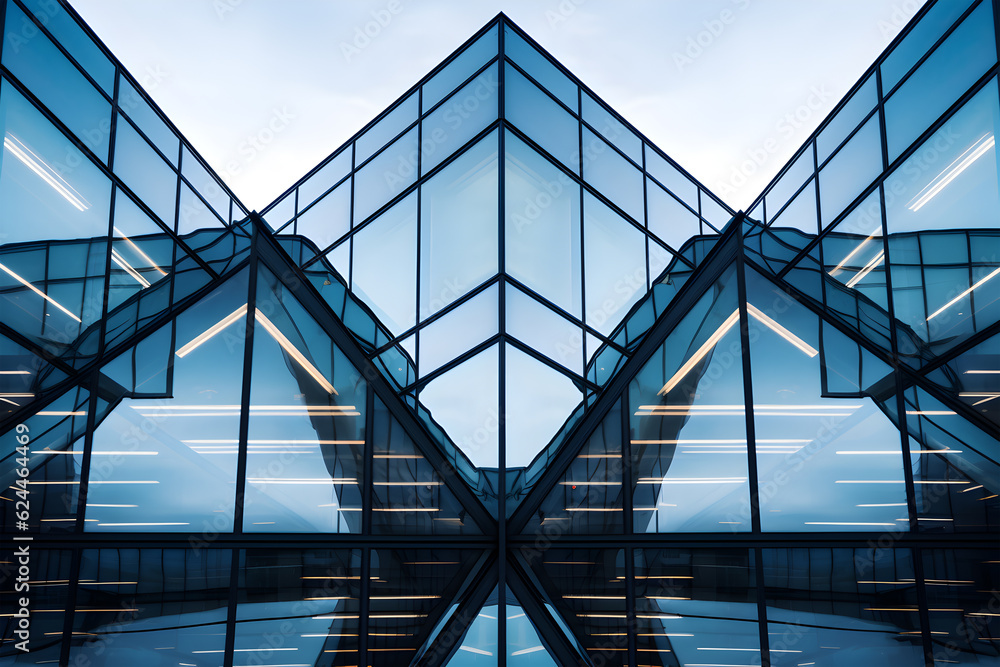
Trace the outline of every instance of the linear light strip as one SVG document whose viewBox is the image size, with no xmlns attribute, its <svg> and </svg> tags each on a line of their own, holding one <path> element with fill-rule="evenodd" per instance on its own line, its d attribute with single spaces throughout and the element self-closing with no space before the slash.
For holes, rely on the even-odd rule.
<svg viewBox="0 0 1000 667">
<path fill-rule="evenodd" d="M 999 274 L 1000 274 L 1000 268 L 997 268 L 987 276 L 981 279 L 933 313 L 926 320 L 928 322 L 973 291 L 987 282 Z"/>
<path fill-rule="evenodd" d="M 957 158 L 917 195 L 917 198 L 907 207 L 915 213 L 930 201 L 970 166 L 992 148 L 995 144 L 995 138 L 991 133 L 978 140 Z"/>
<path fill-rule="evenodd" d="M 710 337 L 705 342 L 662 388 L 657 395 L 667 395 L 708 353 L 728 332 L 736 323 L 739 318 L 739 311 L 737 308 Z"/>
<path fill-rule="evenodd" d="M 162 276 L 166 276 L 168 274 L 161 268 L 143 251 L 127 236 L 116 227 L 112 227 L 115 234 L 116 234 L 128 243 L 135 251 L 138 254 L 150 265 L 150 267 L 159 272 Z"/>
<path fill-rule="evenodd" d="M 229 315 L 224 318 L 175 352 L 176 356 L 182 358 L 199 347 L 220 332 L 246 314 L 247 310 L 247 304 L 243 304 Z"/>
<path fill-rule="evenodd" d="M 152 284 L 139 274 L 137 270 L 128 263 L 113 247 L 111 251 L 112 260 L 123 269 L 144 288 L 147 288 Z"/>
<path fill-rule="evenodd" d="M 884 249 L 878 252 L 867 264 L 846 283 L 846 288 L 853 288 L 856 284 L 862 280 L 884 260 Z"/>
<path fill-rule="evenodd" d="M 33 291 L 39 296 L 59 309 L 77 322 L 82 324 L 82 320 L 49 296 L 38 289 L 33 285 L 0 262 L 0 270 L 4 271 L 16 280 Z"/>
<path fill-rule="evenodd" d="M 89 208 L 89 203 L 67 182 L 41 158 L 19 140 L 8 132 L 4 138 L 4 147 L 68 201 L 73 206 L 82 212 Z"/>
<path fill-rule="evenodd" d="M 762 323 L 811 358 L 818 355 L 818 351 L 807 343 L 760 310 L 752 304 L 748 302 L 747 304 L 748 314 L 756 318 Z"/>
<path fill-rule="evenodd" d="M 259 309 L 255 309 L 256 318 L 274 339 L 309 375 L 313 377 L 322 388 L 330 394 L 337 395 L 337 391 L 335 389 L 318 370 L 278 329 Z"/>
<path fill-rule="evenodd" d="M 835 276 L 853 256 L 859 252 L 865 245 L 877 235 L 880 235 L 881 229 L 881 224 L 872 231 L 870 235 L 859 244 L 833 269 L 827 273 L 832 276 Z"/>
</svg>

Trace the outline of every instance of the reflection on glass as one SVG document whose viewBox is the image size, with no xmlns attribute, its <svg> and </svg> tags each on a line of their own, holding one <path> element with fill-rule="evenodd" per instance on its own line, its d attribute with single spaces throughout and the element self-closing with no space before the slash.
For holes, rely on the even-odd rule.
<svg viewBox="0 0 1000 667">
<path fill-rule="evenodd" d="M 14 633 L 16 625 L 8 620 L 3 645 L 0 649 L 0 659 L 7 665 L 22 665 L 59 664 L 61 647 L 71 592 L 70 580 L 74 555 L 71 550 L 39 548 L 31 546 L 31 559 L 32 581 L 29 600 L 30 622 L 30 641 L 25 646 L 27 652 L 14 645 L 22 641 Z M 15 589 L 17 575 L 15 569 L 4 573 L 2 579 L 3 587 L 2 599 L 4 614 L 15 612 L 20 595 Z M 49 612 L 37 613 L 38 610 L 53 610 Z"/>
<path fill-rule="evenodd" d="M 269 271 L 261 270 L 258 281 L 251 390 L 244 518 L 244 532 L 359 532 L 366 404 L 365 381 L 319 325 Z"/>
<path fill-rule="evenodd" d="M 776 667 L 792 667 L 806 663 L 835 664 L 846 656 L 859 665 L 889 664 L 904 667 L 921 667 L 924 663 L 912 552 L 908 549 L 790 548 L 762 550 L 771 662 Z"/>
<path fill-rule="evenodd" d="M 579 173 L 579 122 L 513 67 L 508 64 L 505 70 L 505 118 L 527 135 L 541 147 L 575 173 Z"/>
<path fill-rule="evenodd" d="M 347 549 L 301 550 L 279 549 L 251 549 L 240 552 L 236 626 L 233 659 L 233 666 L 292 665 L 297 664 L 345 667 L 358 664 L 361 582 L 361 551 Z M 280 643 L 276 641 L 276 628 L 281 628 Z"/>
<path fill-rule="evenodd" d="M 459 306 L 420 330 L 419 369 L 421 375 L 427 375 L 442 365 L 471 349 L 496 334 L 499 328 L 499 286 L 494 284 Z"/>
<path fill-rule="evenodd" d="M 600 192 L 617 205 L 635 221 L 642 221 L 644 217 L 642 173 L 603 140 L 586 128 L 583 132 L 583 177 Z"/>
<path fill-rule="evenodd" d="M 497 68 L 494 64 L 462 88 L 422 121 L 421 173 L 425 174 L 442 162 L 498 117 L 499 79 Z"/>
<path fill-rule="evenodd" d="M 348 179 L 303 212 L 299 213 L 296 226 L 296 234 L 307 237 L 321 249 L 326 248 L 339 239 L 351 229 L 351 209 L 350 205 L 351 197 L 351 183 Z"/>
<path fill-rule="evenodd" d="M 522 68 L 543 87 L 574 112 L 578 112 L 578 87 L 558 68 L 546 57 L 528 43 L 518 34 L 508 26 L 505 26 L 504 43 L 505 55 Z"/>
<path fill-rule="evenodd" d="M 922 550 L 927 605 L 935 612 L 929 615 L 935 667 L 949 665 L 988 665 L 1000 663 L 1000 610 L 996 591 L 1000 588 L 1000 563 L 995 549 L 939 549 Z"/>
<path fill-rule="evenodd" d="M 721 456 L 717 453 L 747 449 L 741 347 L 739 332 L 735 272 L 730 269 L 688 313 L 629 386 L 634 528 L 637 532 L 713 532 L 750 530 L 748 465 L 746 455 Z"/>
<path fill-rule="evenodd" d="M 363 167 L 355 173 L 353 220 L 356 226 L 403 191 L 416 180 L 418 159 L 418 128 L 413 128 L 391 144 Z"/>
<path fill-rule="evenodd" d="M 643 233 L 591 195 L 587 194 L 584 203 L 584 228 L 586 304 L 586 322 L 603 334 L 609 334 L 629 309 L 645 292 L 647 287 L 645 241 Z"/>
<path fill-rule="evenodd" d="M 583 357 L 582 353 L 583 337 L 582 328 L 529 296 L 513 285 L 508 284 L 505 293 L 505 332 L 531 347 L 557 363 L 578 375 L 582 375 Z"/>
</svg>

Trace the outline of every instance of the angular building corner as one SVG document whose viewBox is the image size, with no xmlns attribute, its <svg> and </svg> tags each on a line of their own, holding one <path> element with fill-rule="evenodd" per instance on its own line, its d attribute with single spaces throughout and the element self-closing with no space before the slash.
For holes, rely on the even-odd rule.
<svg viewBox="0 0 1000 667">
<path fill-rule="evenodd" d="M 0 49 L 0 213 L 0 404 L 3 639 L 0 665 L 512 665 L 1000 665 L 1000 193 L 995 135 L 1000 123 L 996 0 L 936 0 L 923 8 L 745 213 L 733 211 L 633 128 L 502 13 L 262 212 L 249 213 L 70 7 L 38 0 L 5 0 L 4 34 L 32 35 Z"/>
</svg>

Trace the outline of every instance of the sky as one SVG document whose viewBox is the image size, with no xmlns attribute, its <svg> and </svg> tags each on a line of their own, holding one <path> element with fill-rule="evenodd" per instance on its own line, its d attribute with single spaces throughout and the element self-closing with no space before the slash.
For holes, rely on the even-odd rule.
<svg viewBox="0 0 1000 667">
<path fill-rule="evenodd" d="M 346 141 L 501 10 L 641 132 L 734 208 L 745 209 L 923 4 L 923 0 L 475 0 L 69 0 L 74 7 L 248 208 L 260 210 Z"/>
</svg>

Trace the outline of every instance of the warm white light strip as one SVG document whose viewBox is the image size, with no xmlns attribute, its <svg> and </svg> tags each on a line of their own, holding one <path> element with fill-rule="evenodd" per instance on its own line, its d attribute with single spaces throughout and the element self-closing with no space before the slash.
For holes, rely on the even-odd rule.
<svg viewBox="0 0 1000 667">
<path fill-rule="evenodd" d="M 175 353 L 178 357 L 182 358 L 199 347 L 220 332 L 246 314 L 247 310 L 247 304 L 244 304 L 214 325 L 179 349 Z"/>
<path fill-rule="evenodd" d="M 880 250 L 865 266 L 846 283 L 846 288 L 853 288 L 856 284 L 862 280 L 884 260 L 884 250 Z"/>
<path fill-rule="evenodd" d="M 89 209 L 89 203 L 68 183 L 43 160 L 20 141 L 8 132 L 4 138 L 4 148 L 18 159 L 55 190 L 71 204 L 81 212 Z"/>
<path fill-rule="evenodd" d="M 144 288 L 148 287 L 152 284 L 139 274 L 137 270 L 128 263 L 116 250 L 112 249 L 111 252 L 112 260 L 123 269 Z"/>
<path fill-rule="evenodd" d="M 81 319 L 75 315 L 53 299 L 38 289 L 33 285 L 1 263 L 0 264 L 0 270 L 2 270 L 11 276 L 16 280 L 33 291 L 39 296 L 56 307 L 78 323 L 82 323 Z"/>
<path fill-rule="evenodd" d="M 490 652 L 482 649 L 463 645 L 458 648 L 461 650 L 482 655 L 491 656 L 494 654 Z"/>
<path fill-rule="evenodd" d="M 328 393 L 337 395 L 335 388 L 326 379 L 305 357 L 278 329 L 259 309 L 256 309 L 256 319 L 283 349 Z"/>
<path fill-rule="evenodd" d="M 970 166 L 992 148 L 996 144 L 993 134 L 988 134 L 978 140 L 957 158 L 930 183 L 926 186 L 908 206 L 910 210 L 916 212 L 930 201 Z"/>
<path fill-rule="evenodd" d="M 511 655 L 514 656 L 519 656 L 545 650 L 543 646 L 539 645 L 540 646 L 536 646 L 512 652 Z"/>
<path fill-rule="evenodd" d="M 927 410 L 925 411 L 917 410 L 915 411 L 906 411 L 906 415 L 933 416 L 944 416 L 953 415 L 957 414 L 953 411 L 941 410 Z"/>
<path fill-rule="evenodd" d="M 720 326 L 662 388 L 657 395 L 667 395 L 708 353 L 728 332 L 739 321 L 739 311 L 737 308 Z"/>
<path fill-rule="evenodd" d="M 752 304 L 748 302 L 747 304 L 748 314 L 754 317 L 766 326 L 811 358 L 817 356 L 819 352 L 800 338 L 761 311 Z"/>
<path fill-rule="evenodd" d="M 1000 374 L 1000 370 L 968 370 L 963 373 L 968 374 Z"/>
<path fill-rule="evenodd" d="M 973 402 L 973 406 L 977 406 L 994 400 L 999 397 L 1000 397 L 1000 394 L 992 396 L 991 396 L 978 401 L 974 403 Z"/>
<path fill-rule="evenodd" d="M 940 308 L 928 317 L 926 321 L 929 321 L 947 309 L 979 287 L 999 274 L 1000 274 L 1000 268 L 997 268 L 987 276 L 981 279 Z"/>
<path fill-rule="evenodd" d="M 870 235 L 859 244 L 833 269 L 827 273 L 832 276 L 835 276 L 845 265 L 849 261 L 872 239 L 877 235 L 881 235 L 881 225 L 874 230 L 873 230 Z"/>
<path fill-rule="evenodd" d="M 0 371 L 0 375 L 27 375 L 31 374 L 30 371 L 22 370 L 16 371 Z"/>
<path fill-rule="evenodd" d="M 168 274 L 161 268 L 127 236 L 120 231 L 117 227 L 113 227 L 114 233 L 127 242 L 135 251 L 138 254 L 150 265 L 150 267 L 159 272 L 161 275 L 165 276 Z"/>
</svg>

